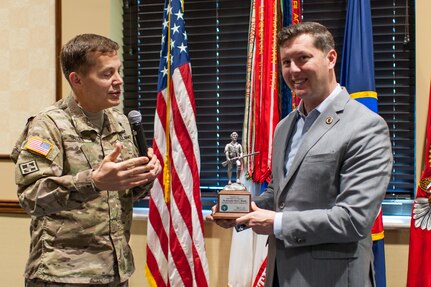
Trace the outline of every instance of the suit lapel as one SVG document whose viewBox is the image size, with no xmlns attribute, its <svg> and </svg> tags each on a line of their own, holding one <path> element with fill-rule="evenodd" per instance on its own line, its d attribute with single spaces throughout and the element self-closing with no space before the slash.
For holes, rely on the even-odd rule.
<svg viewBox="0 0 431 287">
<path fill-rule="evenodd" d="M 299 115 L 296 110 L 288 115 L 284 122 L 282 122 L 278 128 L 278 132 L 276 133 L 276 137 L 274 141 L 274 146 L 279 144 L 283 146 L 279 149 L 276 150 L 280 151 L 276 153 L 273 158 L 273 166 L 274 164 L 273 172 L 277 172 L 277 178 L 282 178 L 286 175 L 284 174 L 285 166 L 285 153 L 287 146 L 289 140 L 295 127 L 296 121 Z"/>
<path fill-rule="evenodd" d="M 343 88 L 342 92 L 336 96 L 332 103 L 326 109 L 322 114 L 320 114 L 311 127 L 305 135 L 295 156 L 287 174 L 280 183 L 281 192 L 285 187 L 291 179 L 297 170 L 309 151 L 329 130 L 333 128 L 340 119 L 339 114 L 343 111 L 346 104 L 349 100 L 350 96 L 344 88 Z"/>
</svg>

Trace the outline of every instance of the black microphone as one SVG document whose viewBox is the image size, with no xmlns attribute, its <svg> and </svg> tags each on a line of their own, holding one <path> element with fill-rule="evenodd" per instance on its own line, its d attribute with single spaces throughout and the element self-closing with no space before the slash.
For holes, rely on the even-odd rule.
<svg viewBox="0 0 431 287">
<path fill-rule="evenodd" d="M 142 124 L 142 116 L 140 112 L 135 110 L 133 110 L 128 113 L 128 118 L 131 125 L 133 131 L 135 144 L 136 144 L 139 152 L 140 157 L 141 156 L 147 156 L 147 149 L 146 138 L 144 132 L 144 130 Z"/>
</svg>

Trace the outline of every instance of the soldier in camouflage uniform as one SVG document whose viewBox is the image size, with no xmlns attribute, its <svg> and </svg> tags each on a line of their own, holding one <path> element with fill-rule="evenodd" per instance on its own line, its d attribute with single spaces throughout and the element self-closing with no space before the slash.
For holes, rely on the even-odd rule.
<svg viewBox="0 0 431 287">
<path fill-rule="evenodd" d="M 30 253 L 25 272 L 26 286 L 128 286 L 128 280 L 134 271 L 134 262 L 129 242 L 134 200 L 145 197 L 161 169 L 159 162 L 150 148 L 147 157 L 139 157 L 128 120 L 115 106 L 119 104 L 123 81 L 120 75 L 121 64 L 118 54 L 118 44 L 104 37 L 85 33 L 76 37 L 66 44 L 61 51 L 61 60 L 63 72 L 72 89 L 71 95 L 30 118 L 24 131 L 10 155 L 16 164 L 16 180 L 20 204 L 31 217 L 31 238 Z"/>
<path fill-rule="evenodd" d="M 243 156 L 242 145 L 237 142 L 238 136 L 237 132 L 232 132 L 230 136 L 231 140 L 232 141 L 225 145 L 225 152 L 226 158 L 228 162 L 227 164 L 228 166 L 228 185 L 232 184 L 232 166 L 234 162 L 236 166 L 236 182 L 240 182 L 239 178 L 242 168 L 242 159 L 239 158 Z M 236 159 L 233 158 L 238 158 Z"/>
</svg>

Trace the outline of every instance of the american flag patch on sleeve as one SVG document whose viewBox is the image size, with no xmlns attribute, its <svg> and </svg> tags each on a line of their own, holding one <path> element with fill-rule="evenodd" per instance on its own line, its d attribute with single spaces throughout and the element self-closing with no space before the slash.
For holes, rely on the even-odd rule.
<svg viewBox="0 0 431 287">
<path fill-rule="evenodd" d="M 24 147 L 28 150 L 30 150 L 45 156 L 47 156 L 53 146 L 54 145 L 37 137 L 33 136 L 31 136 L 28 140 Z"/>
</svg>

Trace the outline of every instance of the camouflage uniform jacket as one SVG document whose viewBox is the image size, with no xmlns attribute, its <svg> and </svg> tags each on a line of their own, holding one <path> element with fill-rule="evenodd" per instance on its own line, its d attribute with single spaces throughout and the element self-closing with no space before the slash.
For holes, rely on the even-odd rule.
<svg viewBox="0 0 431 287">
<path fill-rule="evenodd" d="M 112 151 L 116 142 L 121 142 L 123 146 L 121 154 L 116 160 L 120 161 L 136 157 L 139 153 L 134 145 L 130 125 L 126 117 L 115 108 L 104 110 L 104 124 L 102 132 L 98 132 L 90 122 L 71 96 L 29 118 L 26 128 L 14 147 L 11 156 L 16 164 L 15 176 L 20 204 L 31 217 L 31 237 L 30 254 L 26 269 L 25 276 L 30 279 L 37 278 L 48 281 L 67 283 L 108 283 L 114 280 L 114 276 L 119 276 L 122 282 L 128 279 L 134 271 L 134 262 L 129 242 L 134 200 L 141 198 L 147 194 L 151 184 L 132 190 L 98 191 L 91 181 L 91 171 L 97 167 L 104 157 Z"/>
</svg>

